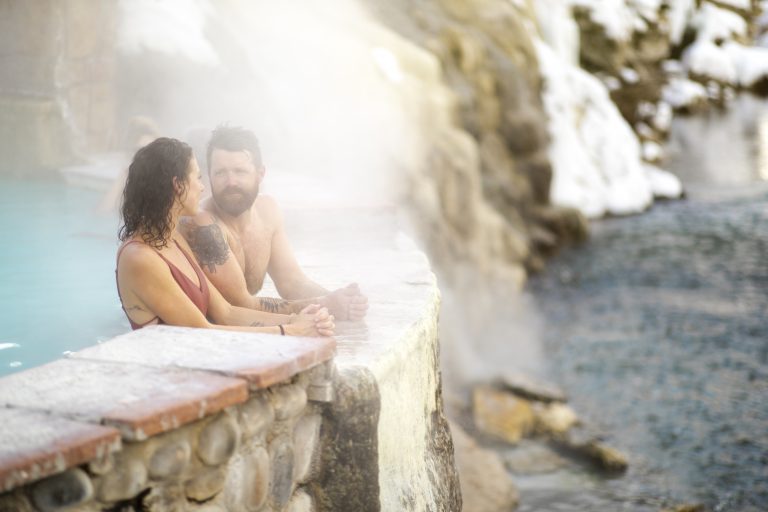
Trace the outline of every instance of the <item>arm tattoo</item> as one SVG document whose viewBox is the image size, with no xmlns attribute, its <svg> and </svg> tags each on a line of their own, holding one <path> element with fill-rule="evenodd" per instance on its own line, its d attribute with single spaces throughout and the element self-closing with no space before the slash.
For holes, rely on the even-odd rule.
<svg viewBox="0 0 768 512">
<path fill-rule="evenodd" d="M 134 305 L 127 308 L 126 307 L 126 311 L 146 311 L 144 308 L 138 305 Z"/>
<path fill-rule="evenodd" d="M 263 297 L 258 298 L 259 309 L 270 313 L 287 314 L 292 313 L 289 301 L 280 299 Z"/>
<path fill-rule="evenodd" d="M 223 233 L 219 225 L 215 223 L 205 226 L 198 226 L 191 222 L 185 222 L 183 232 L 189 243 L 200 265 L 207 268 L 209 272 L 215 273 L 216 269 L 216 265 L 222 265 L 228 260 L 228 246 Z"/>
<path fill-rule="evenodd" d="M 251 323 L 250 326 L 256 327 L 260 327 L 264 326 L 263 322 L 255 321 Z"/>
</svg>

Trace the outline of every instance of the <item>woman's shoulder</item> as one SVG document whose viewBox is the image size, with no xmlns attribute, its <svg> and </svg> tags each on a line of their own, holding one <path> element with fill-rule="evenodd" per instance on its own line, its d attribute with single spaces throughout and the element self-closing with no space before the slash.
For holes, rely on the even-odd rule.
<svg viewBox="0 0 768 512">
<path fill-rule="evenodd" d="M 118 267 L 122 270 L 129 271 L 132 269 L 145 270 L 156 266 L 162 264 L 162 260 L 153 248 L 139 240 L 129 240 L 122 243 L 118 251 Z"/>
</svg>

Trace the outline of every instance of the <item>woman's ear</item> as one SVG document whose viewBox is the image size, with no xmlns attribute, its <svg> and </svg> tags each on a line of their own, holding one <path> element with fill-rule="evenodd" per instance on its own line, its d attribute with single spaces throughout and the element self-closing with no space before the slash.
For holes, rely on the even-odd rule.
<svg viewBox="0 0 768 512">
<path fill-rule="evenodd" d="M 173 176 L 172 179 L 173 186 L 175 191 L 177 195 L 180 195 L 183 191 L 184 188 L 177 176 Z"/>
</svg>

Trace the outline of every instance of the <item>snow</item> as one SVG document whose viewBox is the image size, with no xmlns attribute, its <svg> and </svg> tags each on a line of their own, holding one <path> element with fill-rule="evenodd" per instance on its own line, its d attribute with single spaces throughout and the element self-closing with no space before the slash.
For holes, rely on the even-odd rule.
<svg viewBox="0 0 768 512">
<path fill-rule="evenodd" d="M 536 49 L 545 83 L 543 94 L 544 105 L 550 121 L 549 127 L 552 140 L 549 153 L 553 168 L 551 199 L 553 203 L 577 208 L 590 218 L 611 214 L 621 215 L 640 212 L 650 206 L 655 192 L 672 193 L 674 188 L 669 184 L 676 180 L 673 176 L 659 172 L 650 173 L 641 161 L 641 149 L 637 138 L 610 99 L 607 89 L 596 78 L 577 67 L 564 63 L 544 42 L 536 41 Z"/>
<path fill-rule="evenodd" d="M 647 177 L 650 183 L 651 189 L 655 197 L 671 199 L 681 197 L 683 192 L 682 185 L 679 179 L 669 172 L 652 165 L 645 164 L 644 169 Z"/>
<path fill-rule="evenodd" d="M 760 47 L 746 47 L 733 39 L 746 38 L 748 30 L 746 19 L 732 11 L 705 2 L 691 19 L 691 26 L 697 30 L 696 41 L 686 50 L 683 61 L 689 72 L 703 77 L 715 79 L 721 83 L 743 87 L 750 87 L 760 79 L 768 75 L 768 49 Z M 737 8 L 749 8 L 749 1 L 731 0 L 726 3 Z M 720 95 L 720 90 L 711 93 Z"/>
<path fill-rule="evenodd" d="M 706 2 L 696 13 L 691 20 L 691 26 L 697 30 L 697 42 L 706 41 L 727 40 L 731 39 L 735 36 L 746 36 L 747 32 L 747 23 L 741 16 L 729 10 L 718 7 Z"/>
<path fill-rule="evenodd" d="M 403 73 L 397 58 L 389 49 L 381 47 L 376 47 L 371 49 L 371 55 L 374 61 L 385 77 L 392 83 L 397 84 L 403 81 Z"/>
<path fill-rule="evenodd" d="M 647 141 L 642 144 L 642 152 L 643 160 L 648 161 L 657 161 L 662 157 L 663 153 L 661 146 L 657 143 L 652 141 Z"/>
<path fill-rule="evenodd" d="M 689 71 L 695 74 L 706 77 L 713 78 L 722 82 L 731 84 L 735 82 L 737 77 L 734 63 L 724 49 L 709 41 L 698 41 L 689 47 L 685 52 L 683 56 L 683 61 Z"/>
<path fill-rule="evenodd" d="M 673 109 L 671 105 L 664 101 L 660 101 L 657 105 L 656 113 L 652 121 L 653 126 L 658 130 L 664 132 L 668 132 L 671 126 L 673 114 Z"/>
<path fill-rule="evenodd" d="M 751 87 L 761 78 L 768 76 L 768 48 L 756 47 L 747 47 L 737 43 L 732 42 L 724 45 L 723 50 L 729 57 L 734 64 L 736 75 L 735 83 L 742 87 Z"/>
<path fill-rule="evenodd" d="M 677 60 L 671 59 L 667 59 L 662 62 L 662 69 L 667 75 L 672 76 L 681 76 L 685 74 L 685 68 L 681 62 Z"/>
<path fill-rule="evenodd" d="M 631 37 L 633 32 L 645 32 L 650 24 L 657 24 L 659 20 L 659 11 L 666 0 L 570 0 L 573 5 L 587 8 L 591 12 L 590 17 L 592 21 L 604 27 L 608 37 L 617 41 L 628 41 Z"/>
<path fill-rule="evenodd" d="M 569 12 L 570 6 L 562 0 L 537 0 L 534 5 L 539 26 L 539 33 L 544 40 L 557 55 L 566 62 L 573 65 L 578 65 L 580 46 L 578 25 Z"/>
<path fill-rule="evenodd" d="M 630 84 L 636 84 L 639 80 L 639 76 L 637 72 L 633 69 L 628 67 L 626 67 L 620 70 L 620 75 L 623 81 Z"/>
<path fill-rule="evenodd" d="M 677 44 L 681 41 L 687 25 L 690 18 L 695 9 L 696 0 L 677 0 L 670 3 L 668 14 L 670 35 L 670 39 L 673 44 Z"/>
<path fill-rule="evenodd" d="M 598 24 L 604 27 L 608 37 L 617 41 L 625 41 L 629 40 L 636 25 L 636 17 L 623 0 L 571 0 L 573 5 L 587 8 L 591 11 L 590 18 L 593 22 Z"/>
<path fill-rule="evenodd" d="M 649 21 L 654 22 L 658 20 L 658 12 L 664 0 L 629 0 L 628 2 L 640 16 Z"/>
<path fill-rule="evenodd" d="M 194 62 L 211 65 L 219 65 L 219 58 L 204 33 L 206 20 L 211 6 L 204 0 L 175 0 L 175 2 L 150 0 L 120 0 L 118 6 L 120 19 L 117 35 L 117 47 L 126 54 L 139 54 L 144 51 L 154 51 L 184 58 Z"/>
<path fill-rule="evenodd" d="M 680 197 L 682 185 L 672 174 L 643 162 L 643 156 L 648 160 L 657 160 L 663 153 L 658 143 L 646 142 L 642 147 L 637 137 L 610 98 L 609 88 L 621 86 L 618 77 L 603 76 L 596 77 L 579 68 L 571 50 L 578 47 L 578 31 L 563 30 L 574 22 L 570 13 L 560 6 L 568 2 L 545 0 L 536 3 L 540 33 L 544 41 L 534 37 L 543 83 L 542 99 L 548 117 L 551 140 L 549 154 L 553 169 L 550 199 L 555 204 L 577 208 L 588 217 L 593 218 L 609 214 L 621 215 L 641 212 L 650 206 L 654 197 Z M 661 0 L 571 0 L 572 4 L 590 8 L 592 21 L 605 27 L 607 35 L 616 40 L 628 40 L 634 30 L 644 26 L 644 21 L 656 22 Z M 669 130 L 673 108 L 667 101 L 656 104 L 645 105 L 646 119 L 661 130 Z M 680 96 L 685 93 L 691 97 L 706 93 L 700 85 L 686 81 L 670 91 Z M 637 82 L 637 73 L 629 67 L 621 70 L 620 77 L 626 83 Z M 643 125 L 650 136 L 655 132 L 648 126 Z M 676 6 L 691 3 L 682 0 Z"/>
<path fill-rule="evenodd" d="M 739 9 L 747 10 L 751 10 L 751 0 L 719 0 L 719 4 L 727 5 Z"/>
<path fill-rule="evenodd" d="M 609 91 L 613 91 L 617 90 L 621 88 L 621 82 L 618 78 L 611 76 L 602 76 L 600 78 L 603 83 Z"/>
<path fill-rule="evenodd" d="M 665 103 L 675 109 L 678 109 L 701 101 L 707 99 L 707 92 L 704 86 L 696 82 L 682 78 L 674 78 L 666 85 L 662 91 L 662 97 Z"/>
</svg>

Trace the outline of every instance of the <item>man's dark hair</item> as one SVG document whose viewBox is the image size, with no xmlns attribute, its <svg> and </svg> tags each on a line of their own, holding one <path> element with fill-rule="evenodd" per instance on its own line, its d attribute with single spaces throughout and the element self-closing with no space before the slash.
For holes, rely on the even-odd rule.
<svg viewBox="0 0 768 512">
<path fill-rule="evenodd" d="M 124 241 L 137 233 L 141 233 L 142 240 L 149 245 L 158 249 L 166 246 L 171 236 L 171 209 L 178 194 L 174 187 L 173 177 L 176 177 L 179 184 L 183 187 L 181 195 L 185 194 L 189 181 L 188 172 L 192 154 L 191 146 L 174 138 L 159 138 L 137 151 L 129 168 L 128 175 L 123 192 L 121 211 L 122 224 L 119 231 L 119 240 Z"/>
<path fill-rule="evenodd" d="M 212 132 L 210 141 L 208 142 L 206 157 L 208 170 L 210 171 L 211 160 L 211 156 L 214 149 L 219 149 L 227 151 L 248 151 L 251 155 L 252 160 L 257 169 L 262 166 L 262 160 L 258 140 L 253 132 L 243 128 L 224 125 L 220 125 Z"/>
</svg>

